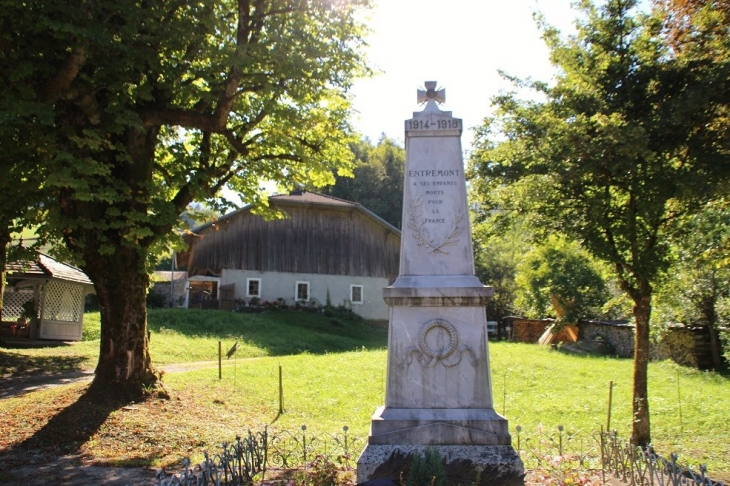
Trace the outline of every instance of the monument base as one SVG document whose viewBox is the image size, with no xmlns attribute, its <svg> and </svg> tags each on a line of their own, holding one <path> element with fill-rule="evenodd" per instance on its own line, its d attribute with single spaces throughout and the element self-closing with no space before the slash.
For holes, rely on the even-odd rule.
<svg viewBox="0 0 730 486">
<path fill-rule="evenodd" d="M 428 446 L 436 449 L 444 462 L 449 484 L 475 485 L 478 470 L 481 485 L 523 485 L 524 467 L 518 455 L 511 445 L 511 439 L 508 429 L 508 421 L 491 408 L 473 409 L 415 409 L 380 407 L 372 417 L 371 431 L 367 446 L 359 458 L 357 471 L 358 483 L 370 480 L 391 480 L 400 485 L 400 474 L 408 471 L 414 453 L 423 454 Z"/>
<path fill-rule="evenodd" d="M 431 447 L 437 450 L 445 465 L 447 484 L 458 485 L 520 486 L 524 484 L 525 471 L 522 461 L 512 446 L 506 445 L 413 445 L 369 444 L 357 460 L 357 483 L 372 481 L 380 484 L 383 481 L 390 481 L 394 484 L 401 484 L 401 472 L 408 470 L 414 453 L 424 455 L 427 448 Z"/>
<path fill-rule="evenodd" d="M 508 421 L 491 408 L 475 409 L 416 409 L 379 407 L 372 418 L 369 444 L 428 445 L 511 445 L 511 438 L 508 429 Z"/>
</svg>

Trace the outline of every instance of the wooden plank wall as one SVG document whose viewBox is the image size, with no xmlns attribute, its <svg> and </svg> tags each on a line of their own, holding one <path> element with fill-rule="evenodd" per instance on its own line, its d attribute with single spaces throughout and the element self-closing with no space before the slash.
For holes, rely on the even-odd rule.
<svg viewBox="0 0 730 486">
<path fill-rule="evenodd" d="M 194 243 L 190 265 L 192 275 L 204 273 L 207 268 L 218 273 L 222 268 L 260 271 L 385 277 L 392 281 L 398 274 L 400 238 L 395 232 L 377 223 L 356 208 L 288 205 L 280 207 L 291 216 L 285 219 L 269 221 L 245 211 L 222 223 L 219 229 L 209 228 Z"/>
</svg>

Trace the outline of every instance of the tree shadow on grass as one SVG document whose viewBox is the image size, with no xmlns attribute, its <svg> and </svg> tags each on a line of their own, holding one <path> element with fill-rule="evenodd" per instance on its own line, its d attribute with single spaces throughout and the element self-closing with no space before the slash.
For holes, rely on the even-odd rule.
<svg viewBox="0 0 730 486">
<path fill-rule="evenodd" d="M 2 369 L 2 378 L 6 379 L 13 378 L 46 375 L 50 375 L 84 370 L 84 365 L 86 358 L 82 356 L 49 356 L 45 357 L 35 356 L 28 356 L 16 353 L 11 353 L 0 350 L 0 369 Z"/>
<path fill-rule="evenodd" d="M 256 314 L 211 310 L 177 309 L 151 309 L 148 313 L 148 325 L 153 334 L 151 340 L 157 339 L 155 334 L 171 332 L 190 337 L 204 337 L 222 339 L 230 341 L 242 340 L 264 350 L 271 356 L 293 355 L 306 352 L 310 354 L 320 354 L 358 350 L 384 349 L 387 345 L 388 326 L 373 326 L 355 313 L 339 313 L 333 316 L 305 311 L 269 310 Z"/>
<path fill-rule="evenodd" d="M 77 400 L 51 417 L 47 423 L 31 436 L 0 453 L 0 458 L 5 459 L 17 457 L 21 458 L 28 454 L 47 454 L 55 456 L 60 456 L 78 453 L 80 448 L 101 428 L 111 413 L 130 403 L 108 389 L 92 383 L 84 391 Z"/>
</svg>

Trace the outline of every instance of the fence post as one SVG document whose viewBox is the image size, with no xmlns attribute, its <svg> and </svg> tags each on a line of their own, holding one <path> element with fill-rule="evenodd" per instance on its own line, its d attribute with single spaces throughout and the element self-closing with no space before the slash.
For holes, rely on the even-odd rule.
<svg viewBox="0 0 730 486">
<path fill-rule="evenodd" d="M 307 426 L 302 424 L 301 428 L 302 432 L 302 438 L 303 456 L 305 467 L 309 467 L 307 465 L 307 453 L 306 436 L 306 432 Z"/>
<path fill-rule="evenodd" d="M 563 436 L 564 426 L 562 425 L 558 425 L 559 435 L 559 456 L 563 457 Z"/>
<path fill-rule="evenodd" d="M 605 452 L 605 439 L 603 426 L 601 426 L 600 437 L 601 464 L 602 479 L 602 483 L 605 484 L 606 480 L 605 479 L 606 461 Z"/>
<path fill-rule="evenodd" d="M 283 365 L 279 364 L 279 413 L 280 415 L 284 413 L 283 398 L 283 375 L 282 366 Z"/>
<path fill-rule="evenodd" d="M 609 381 L 608 405 L 607 417 L 606 432 L 610 431 L 611 414 L 612 408 L 612 395 L 613 381 Z"/>
<path fill-rule="evenodd" d="M 683 434 L 683 422 L 682 413 L 681 396 L 680 377 L 680 373 L 678 368 L 677 373 L 677 389 L 678 401 L 679 413 L 680 429 L 680 433 Z"/>
<path fill-rule="evenodd" d="M 506 416 L 506 386 L 507 372 L 506 370 L 504 374 L 503 385 L 503 415 Z"/>
<path fill-rule="evenodd" d="M 345 458 L 346 456 L 348 463 L 348 467 L 349 465 L 349 461 L 350 459 L 348 445 L 348 432 L 349 428 L 347 425 L 343 426 L 344 438 L 344 446 Z"/>
</svg>

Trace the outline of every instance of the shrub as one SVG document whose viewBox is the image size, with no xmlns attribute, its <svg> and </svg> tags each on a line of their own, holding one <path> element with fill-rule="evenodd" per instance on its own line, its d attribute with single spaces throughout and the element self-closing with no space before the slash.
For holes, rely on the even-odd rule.
<svg viewBox="0 0 730 486">
<path fill-rule="evenodd" d="M 148 308 L 163 308 L 165 304 L 166 298 L 165 296 L 151 289 L 149 289 L 147 295 L 146 300 L 146 304 Z"/>
<path fill-rule="evenodd" d="M 446 480 L 445 468 L 438 451 L 432 447 L 427 447 L 423 456 L 419 453 L 414 453 L 406 482 L 406 486 L 445 486 Z"/>
</svg>

